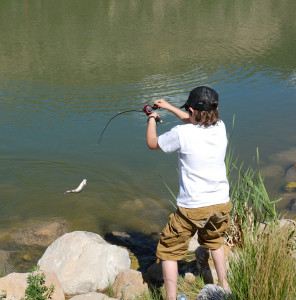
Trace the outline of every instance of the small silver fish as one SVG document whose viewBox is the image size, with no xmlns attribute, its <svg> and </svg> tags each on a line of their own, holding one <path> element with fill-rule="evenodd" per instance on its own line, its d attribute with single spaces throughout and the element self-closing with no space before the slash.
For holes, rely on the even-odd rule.
<svg viewBox="0 0 296 300">
<path fill-rule="evenodd" d="M 79 193 L 86 185 L 87 180 L 85 179 L 83 179 L 83 180 L 77 188 L 72 190 L 68 190 L 64 192 L 64 195 L 68 193 Z"/>
</svg>

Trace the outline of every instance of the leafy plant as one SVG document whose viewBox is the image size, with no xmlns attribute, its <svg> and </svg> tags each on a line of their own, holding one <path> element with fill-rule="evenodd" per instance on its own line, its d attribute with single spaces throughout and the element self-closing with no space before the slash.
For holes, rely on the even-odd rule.
<svg viewBox="0 0 296 300">
<path fill-rule="evenodd" d="M 40 268 L 37 264 L 37 266 L 32 268 L 29 275 L 27 279 L 28 285 L 25 292 L 25 298 L 22 298 L 22 300 L 44 300 L 51 299 L 52 296 L 54 291 L 54 286 L 50 284 L 50 288 L 45 285 L 45 274 L 41 272 L 40 273 Z"/>
</svg>

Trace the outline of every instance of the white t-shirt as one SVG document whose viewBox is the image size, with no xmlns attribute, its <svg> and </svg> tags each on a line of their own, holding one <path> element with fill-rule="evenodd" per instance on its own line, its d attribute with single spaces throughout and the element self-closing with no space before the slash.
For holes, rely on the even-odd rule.
<svg viewBox="0 0 296 300">
<path fill-rule="evenodd" d="M 195 208 L 225 203 L 229 202 L 229 186 L 226 174 L 226 168 L 224 162 L 227 144 L 226 130 L 223 121 L 219 121 L 215 126 L 205 127 L 199 125 L 187 124 L 174 127 L 170 131 L 159 136 L 158 145 L 164 152 L 169 153 L 178 151 L 179 181 L 180 188 L 177 200 L 177 205 L 186 208 Z"/>
</svg>

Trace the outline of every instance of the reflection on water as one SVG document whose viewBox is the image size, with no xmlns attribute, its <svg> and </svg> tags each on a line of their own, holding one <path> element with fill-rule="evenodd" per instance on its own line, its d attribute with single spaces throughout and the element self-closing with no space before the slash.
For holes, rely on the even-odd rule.
<svg viewBox="0 0 296 300">
<path fill-rule="evenodd" d="M 144 114 L 133 113 L 117 117 L 107 128 L 98 152 L 95 147 L 102 129 L 110 117 L 123 110 L 140 108 L 163 96 L 176 106 L 183 104 L 190 90 L 197 85 L 207 84 L 217 89 L 221 98 L 220 113 L 229 130 L 235 114 L 234 144 L 242 160 L 250 161 L 259 145 L 262 171 L 266 177 L 267 189 L 273 197 L 284 196 L 279 209 L 284 212 L 293 194 L 286 195 L 283 190 L 285 169 L 296 160 L 295 155 L 295 86 L 296 63 L 295 54 L 295 21 L 296 2 L 289 0 L 237 1 L 233 2 L 185 1 L 77 1 L 34 1 L 26 0 L 22 2 L 0 1 L 0 104 L 0 165 L 0 224 L 5 228 L 28 219 L 58 217 L 68 220 L 74 229 L 102 232 L 113 230 L 140 230 L 147 233 L 161 229 L 173 207 L 169 202 L 170 196 L 159 175 L 177 192 L 176 156 L 148 151 L 145 140 L 146 118 Z M 160 134 L 178 123 L 168 112 L 159 111 L 165 123 L 157 127 Z M 87 185 L 81 194 L 63 196 L 62 192 L 79 184 L 83 178 L 87 178 Z"/>
</svg>

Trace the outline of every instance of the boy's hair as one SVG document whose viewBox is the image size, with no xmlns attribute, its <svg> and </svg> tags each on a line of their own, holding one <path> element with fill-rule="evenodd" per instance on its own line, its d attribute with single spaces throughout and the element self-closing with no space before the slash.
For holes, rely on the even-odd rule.
<svg viewBox="0 0 296 300">
<path fill-rule="evenodd" d="M 198 124 L 205 127 L 210 127 L 208 126 L 215 125 L 220 119 L 218 109 L 216 108 L 215 110 L 205 111 L 201 111 L 195 110 L 194 113 L 195 119 Z M 212 104 L 216 104 L 218 107 L 218 101 L 217 103 L 213 102 Z"/>
</svg>

